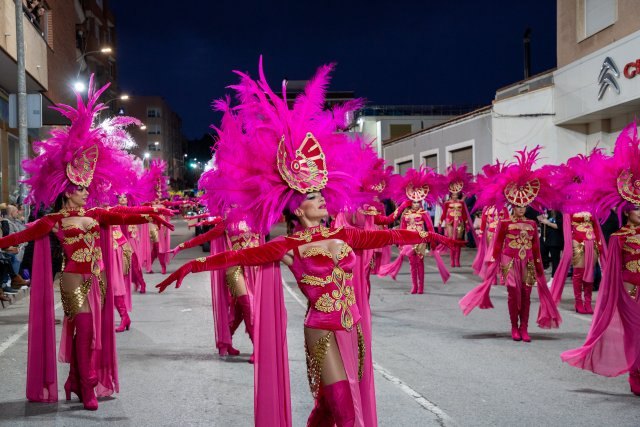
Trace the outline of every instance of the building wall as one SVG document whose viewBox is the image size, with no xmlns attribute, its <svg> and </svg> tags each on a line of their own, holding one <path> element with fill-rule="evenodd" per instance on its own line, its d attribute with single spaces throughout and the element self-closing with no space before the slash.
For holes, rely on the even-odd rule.
<svg viewBox="0 0 640 427">
<path fill-rule="evenodd" d="M 36 29 L 27 18 L 23 16 L 23 25 L 24 31 L 26 72 L 31 75 L 45 90 L 48 86 L 47 49 L 46 42 L 42 35 Z M 17 61 L 16 31 L 15 20 L 15 4 L 13 0 L 0 0 L 0 48 L 14 60 Z"/>
<path fill-rule="evenodd" d="M 640 29 L 640 6 L 637 0 L 617 0 L 617 19 L 613 24 L 587 38 L 583 38 L 582 22 L 584 14 L 583 5 L 585 0 L 557 0 L 557 62 L 558 68 L 562 67 L 602 48 Z"/>
<path fill-rule="evenodd" d="M 411 125 L 411 134 L 438 124 L 450 119 L 453 116 L 363 116 L 358 119 L 356 130 L 361 133 L 367 142 L 373 142 L 373 146 L 377 149 L 379 155 L 382 155 L 382 149 L 386 142 L 390 140 L 391 136 L 391 125 Z"/>
<path fill-rule="evenodd" d="M 467 147 L 471 147 L 473 151 L 474 164 L 468 166 L 470 172 L 478 172 L 482 166 L 492 161 L 493 157 L 491 135 L 491 116 L 489 112 L 485 112 L 478 115 L 449 124 L 445 124 L 432 130 L 428 130 L 392 142 L 383 147 L 383 156 L 387 163 L 396 166 L 409 160 L 413 161 L 413 168 L 419 167 L 424 156 L 438 154 L 438 171 L 443 173 L 451 162 L 451 151 Z"/>
<path fill-rule="evenodd" d="M 57 103 L 62 102 L 66 103 L 71 102 L 75 98 L 70 88 L 78 70 L 78 65 L 76 61 L 76 14 L 73 1 L 57 0 L 47 0 L 50 7 L 50 20 L 51 30 L 48 38 L 50 47 L 47 49 L 49 73 L 49 86 L 45 95 L 52 101 Z"/>
</svg>

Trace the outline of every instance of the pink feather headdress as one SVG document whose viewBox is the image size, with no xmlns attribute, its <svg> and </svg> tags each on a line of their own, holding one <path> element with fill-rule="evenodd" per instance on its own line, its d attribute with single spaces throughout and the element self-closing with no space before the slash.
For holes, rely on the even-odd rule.
<svg viewBox="0 0 640 427">
<path fill-rule="evenodd" d="M 148 168 L 144 170 L 140 178 L 139 183 L 140 192 L 137 193 L 139 198 L 144 202 L 147 203 L 157 200 L 157 192 L 160 191 L 162 199 L 169 197 L 168 190 L 167 177 L 165 173 L 167 165 L 165 161 L 156 159 L 150 161 Z"/>
<path fill-rule="evenodd" d="M 437 173 L 433 169 L 423 165 L 419 170 L 413 168 L 409 169 L 396 187 L 394 197 L 393 197 L 397 204 L 407 200 L 414 201 L 425 201 L 429 204 L 434 204 L 444 197 L 448 192 L 448 185 L 445 177 Z"/>
<path fill-rule="evenodd" d="M 333 65 L 322 66 L 290 108 L 286 98 L 286 86 L 282 87 L 283 97 L 277 96 L 268 84 L 263 71 L 261 58 L 259 66 L 259 80 L 255 81 L 246 74 L 239 72 L 240 82 L 230 87 L 236 91 L 239 104 L 232 108 L 228 98 L 214 103 L 214 108 L 223 112 L 222 125 L 217 129 L 216 158 L 216 169 L 201 185 L 223 213 L 228 208 L 237 207 L 242 211 L 249 226 L 258 232 L 265 233 L 279 220 L 285 208 L 294 211 L 304 199 L 304 194 L 315 191 L 322 191 L 330 214 L 355 209 L 371 198 L 359 191 L 364 171 L 358 167 L 358 160 L 362 158 L 362 142 L 338 131 L 346 127 L 346 113 L 361 106 L 361 101 L 356 100 L 325 111 L 325 95 Z"/>
<path fill-rule="evenodd" d="M 544 166 L 548 173 L 553 196 L 551 203 L 551 207 L 564 213 L 573 213 L 585 211 L 594 212 L 597 202 L 590 189 L 584 185 L 585 181 L 593 174 L 594 168 L 598 168 L 608 158 L 601 149 L 594 149 L 588 156 L 582 155 L 578 155 L 568 159 L 566 163 L 558 166 Z"/>
<path fill-rule="evenodd" d="M 472 193 L 474 189 L 472 188 L 473 184 L 473 175 L 467 172 L 467 166 L 465 162 L 459 166 L 453 163 L 447 167 L 445 175 L 449 192 L 454 193 L 464 192 L 467 193 Z"/>
<path fill-rule="evenodd" d="M 393 178 L 394 175 L 392 166 L 386 166 L 385 160 L 378 157 L 376 152 L 370 147 L 366 147 L 363 151 L 363 161 L 358 163 L 358 167 L 363 170 L 368 172 L 362 177 L 362 187 L 363 191 L 375 195 L 380 200 L 391 198 L 395 191 L 394 185 L 397 185 L 398 181 Z"/>
<path fill-rule="evenodd" d="M 77 104 L 76 108 L 63 104 L 58 104 L 53 108 L 71 121 L 71 126 L 52 130 L 50 140 L 33 142 L 33 148 L 38 157 L 25 160 L 22 165 L 29 176 L 24 182 L 30 186 L 27 201 L 38 206 L 42 203 L 46 206 L 52 205 L 58 196 L 65 191 L 71 191 L 74 186 L 87 187 L 89 192 L 88 206 L 97 206 L 110 203 L 110 196 L 128 187 L 124 174 L 113 172 L 128 170 L 131 166 L 131 159 L 124 150 L 133 142 L 123 128 L 128 125 L 139 123 L 136 119 L 122 116 L 108 120 L 94 128 L 94 121 L 100 111 L 106 108 L 103 104 L 98 102 L 100 95 L 109 87 L 109 83 L 96 91 L 92 75 L 90 79 L 86 104 L 80 94 L 76 92 Z"/>
<path fill-rule="evenodd" d="M 586 192 L 595 202 L 595 213 L 601 221 L 606 221 L 612 209 L 616 211 L 621 222 L 622 212 L 640 206 L 640 151 L 637 126 L 634 121 L 625 127 L 616 141 L 613 157 L 607 157 L 603 156 L 592 162 L 583 182 Z"/>
<path fill-rule="evenodd" d="M 482 189 L 482 195 L 490 191 L 494 193 L 490 197 L 481 197 L 481 202 L 487 205 L 493 205 L 499 209 L 508 204 L 521 207 L 530 206 L 537 210 L 542 210 L 551 204 L 553 199 L 553 191 L 549 183 L 549 171 L 544 168 L 533 169 L 539 156 L 541 147 L 537 146 L 528 152 L 526 148 L 516 153 L 516 161 L 505 166 L 493 178 L 494 184 Z"/>
<path fill-rule="evenodd" d="M 499 196 L 503 191 L 497 187 L 496 177 L 498 177 L 504 170 L 507 165 L 503 162 L 497 161 L 494 163 L 483 166 L 482 173 L 478 174 L 476 178 L 475 190 L 476 200 L 474 206 L 474 210 L 490 206 L 494 206 L 499 203 L 503 203 L 498 199 L 502 200 L 503 196 Z"/>
</svg>

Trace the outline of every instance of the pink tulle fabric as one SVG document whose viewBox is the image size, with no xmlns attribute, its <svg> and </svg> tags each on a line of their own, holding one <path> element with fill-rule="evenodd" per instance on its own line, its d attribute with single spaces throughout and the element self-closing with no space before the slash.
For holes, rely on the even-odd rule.
<svg viewBox="0 0 640 427">
<path fill-rule="evenodd" d="M 224 270 L 215 270 L 210 273 L 210 279 L 212 298 L 212 302 L 216 348 L 220 349 L 225 348 L 232 344 L 232 339 L 229 327 L 230 321 L 230 309 L 229 311 L 231 297 L 226 282 Z M 211 253 L 217 253 L 224 252 L 227 248 L 225 236 L 221 235 L 211 241 Z"/>
<path fill-rule="evenodd" d="M 448 194 L 448 189 L 446 180 L 443 176 L 436 173 L 433 169 L 426 166 L 422 166 L 417 170 L 413 168 L 409 169 L 406 173 L 393 188 L 392 199 L 398 203 L 409 200 L 406 194 L 406 188 L 413 185 L 413 188 L 419 188 L 424 186 L 428 186 L 429 190 L 424 200 L 428 204 L 433 205 L 443 198 Z"/>
<path fill-rule="evenodd" d="M 631 299 L 624 288 L 622 277 L 622 246 L 620 236 L 613 235 L 609 242 L 609 249 L 602 282 L 599 290 L 597 302 L 591 328 L 582 347 L 564 352 L 561 356 L 562 360 L 573 366 L 590 371 L 603 376 L 617 376 L 639 367 L 640 345 L 640 306 L 637 301 Z"/>
</svg>

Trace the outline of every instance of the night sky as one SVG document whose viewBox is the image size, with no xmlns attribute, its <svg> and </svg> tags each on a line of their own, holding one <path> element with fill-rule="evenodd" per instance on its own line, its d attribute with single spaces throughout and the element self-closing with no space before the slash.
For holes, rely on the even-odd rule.
<svg viewBox="0 0 640 427">
<path fill-rule="evenodd" d="M 353 90 L 371 104 L 489 104 L 498 88 L 523 79 L 523 58 L 522 37 L 526 27 L 532 27 L 532 74 L 556 67 L 556 2 L 551 0 L 377 1 L 249 1 L 146 1 L 114 0 L 109 3 L 116 17 L 119 83 L 121 90 L 131 95 L 162 95 L 183 119 L 185 135 L 189 138 L 200 138 L 219 117 L 210 111 L 210 101 L 227 93 L 225 87 L 237 81 L 230 70 L 237 69 L 256 75 L 259 54 L 264 54 L 265 72 L 273 87 L 278 87 L 282 77 L 294 80 L 309 79 L 320 64 L 334 61 L 338 64 L 330 90 Z"/>
</svg>

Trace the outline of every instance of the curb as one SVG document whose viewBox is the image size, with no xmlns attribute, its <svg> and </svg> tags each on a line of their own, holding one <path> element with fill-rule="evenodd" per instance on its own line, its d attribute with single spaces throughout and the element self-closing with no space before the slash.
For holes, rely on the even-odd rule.
<svg viewBox="0 0 640 427">
<path fill-rule="evenodd" d="M 6 293 L 4 294 L 11 298 L 11 301 L 0 301 L 0 310 L 6 309 L 7 308 L 26 297 L 30 294 L 30 289 L 31 288 L 27 287 L 26 288 L 18 290 L 18 292 L 14 294 L 10 294 Z"/>
</svg>

